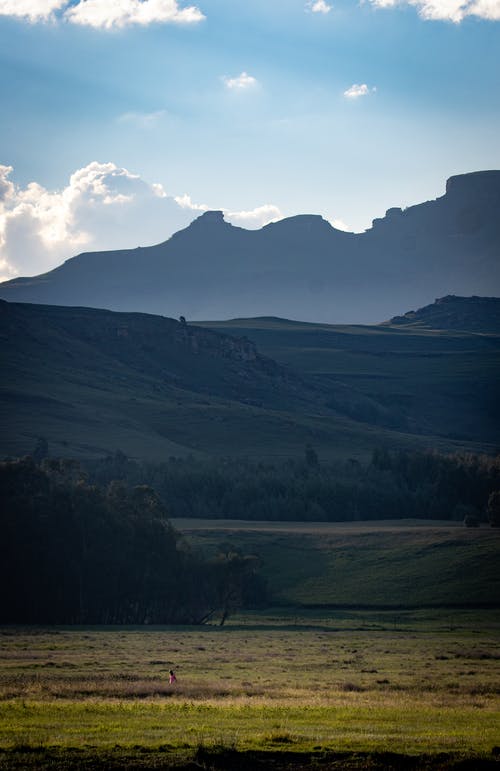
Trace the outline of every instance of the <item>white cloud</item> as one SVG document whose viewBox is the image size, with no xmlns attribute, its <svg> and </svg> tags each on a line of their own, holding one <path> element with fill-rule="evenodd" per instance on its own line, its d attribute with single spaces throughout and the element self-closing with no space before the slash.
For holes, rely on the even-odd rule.
<svg viewBox="0 0 500 771">
<path fill-rule="evenodd" d="M 181 196 L 175 196 L 174 200 L 181 208 L 185 209 L 189 209 L 193 211 L 205 211 L 210 210 L 210 206 L 203 204 L 198 204 L 194 203 L 189 195 L 186 193 Z"/>
<path fill-rule="evenodd" d="M 248 229 L 255 229 L 283 218 L 283 215 L 278 207 L 272 204 L 265 204 L 250 210 L 232 211 L 223 207 L 212 207 L 205 204 L 196 204 L 187 193 L 182 196 L 176 196 L 174 199 L 179 206 L 197 213 L 215 209 L 224 211 L 224 219 L 230 223 Z"/>
<path fill-rule="evenodd" d="M 500 0 L 369 0 L 373 5 L 380 8 L 390 8 L 400 5 L 410 5 L 416 8 L 421 18 L 428 20 L 441 20 L 459 23 L 468 16 L 475 16 L 486 20 L 495 21 L 500 21 Z"/>
<path fill-rule="evenodd" d="M 278 207 L 271 203 L 267 203 L 262 206 L 257 206 L 253 209 L 240 211 L 232 211 L 221 206 L 217 207 L 212 206 L 208 206 L 204 203 L 195 203 L 186 192 L 184 195 L 175 197 L 174 201 L 185 209 L 189 209 L 194 212 L 202 212 L 217 209 L 224 211 L 224 219 L 234 225 L 251 230 L 263 227 L 271 222 L 277 222 L 277 220 L 283 219 L 283 215 Z"/>
<path fill-rule="evenodd" d="M 355 100 L 361 97 L 366 96 L 376 91 L 376 87 L 370 88 L 365 84 L 354 84 L 344 91 L 344 96 L 349 99 Z"/>
<path fill-rule="evenodd" d="M 231 211 L 225 210 L 224 213 L 225 220 L 235 225 L 250 229 L 256 229 L 262 227 L 267 224 L 283 219 L 283 215 L 277 206 L 270 204 L 266 204 L 261 206 L 257 207 L 252 210 L 242 211 Z"/>
<path fill-rule="evenodd" d="M 237 91 L 249 89 L 254 88 L 258 83 L 257 79 L 252 76 L 247 74 L 246 72 L 242 72 L 239 76 L 232 78 L 225 76 L 223 78 L 224 83 L 228 89 Z"/>
<path fill-rule="evenodd" d="M 180 8 L 177 0 L 112 0 L 80 0 L 76 5 L 68 7 L 64 15 L 72 23 L 107 29 L 114 27 L 123 27 L 134 24 L 146 26 L 152 23 L 163 23 L 168 22 L 186 24 L 198 22 L 205 18 L 202 12 L 195 6 Z"/>
<path fill-rule="evenodd" d="M 270 204 L 257 207 L 250 211 L 233 211 L 226 208 L 194 203 L 188 193 L 175 197 L 168 195 L 160 183 L 149 184 L 138 175 L 112 164 L 94 161 L 72 174 L 66 186 L 58 190 L 49 190 L 35 181 L 23 188 L 11 180 L 13 167 L 0 164 L 0 281 L 20 275 L 36 275 L 54 268 L 64 260 L 80 252 L 127 248 L 161 242 L 177 231 L 185 227 L 204 210 L 222 208 L 228 221 L 246 228 L 257 228 L 283 217 L 278 207 Z"/>
<path fill-rule="evenodd" d="M 331 225 L 338 230 L 344 231 L 347 232 L 353 232 L 353 228 L 346 224 L 343 220 L 339 218 L 335 218 L 335 219 L 330 220 Z"/>
<path fill-rule="evenodd" d="M 12 198 L 15 192 L 14 184 L 9 178 L 9 177 L 13 170 L 13 167 L 11 166 L 0 165 L 0 206 L 2 206 L 7 199 Z"/>
<path fill-rule="evenodd" d="M 309 0 L 306 5 L 306 9 L 314 13 L 320 13 L 325 14 L 329 13 L 332 8 L 333 7 L 324 0 Z"/>
<path fill-rule="evenodd" d="M 168 197 L 161 183 L 151 183 L 151 188 L 154 194 L 159 198 L 164 198 Z"/>
<path fill-rule="evenodd" d="M 132 247 L 141 244 L 157 243 L 188 224 L 195 216 L 194 212 L 182 209 L 165 191 L 161 184 L 149 184 L 138 176 L 112 163 L 100 163 L 95 161 L 71 174 L 68 185 L 61 190 L 50 191 L 33 181 L 24 188 L 15 185 L 11 180 L 12 167 L 0 165 L 0 271 L 3 280 L 18 275 L 33 275 L 53 268 L 63 260 L 83 250 L 100 250 Z"/>
<path fill-rule="evenodd" d="M 67 4 L 67 0 L 0 0 L 0 16 L 10 16 L 25 19 L 31 22 L 43 20 L 50 20 L 53 16 L 53 12 L 60 9 Z"/>
<path fill-rule="evenodd" d="M 71 23 L 105 29 L 120 28 L 136 24 L 144 26 L 154 23 L 167 23 L 190 24 L 199 22 L 205 18 L 204 14 L 195 6 L 180 7 L 178 0 L 79 0 L 75 3 L 71 3 L 67 0 L 0 0 L 0 15 L 15 17 L 33 22 L 44 21 L 55 18 L 54 13 L 63 9 L 62 18 Z"/>
<path fill-rule="evenodd" d="M 471 15 L 474 15 L 487 20 L 494 21 L 500 21 L 500 0 L 477 0 L 470 8 Z"/>
</svg>

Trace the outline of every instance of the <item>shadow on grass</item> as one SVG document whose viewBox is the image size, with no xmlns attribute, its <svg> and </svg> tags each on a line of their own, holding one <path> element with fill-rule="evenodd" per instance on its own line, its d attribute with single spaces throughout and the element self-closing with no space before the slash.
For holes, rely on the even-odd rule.
<svg viewBox="0 0 500 771">
<path fill-rule="evenodd" d="M 192 748 L 183 750 L 166 745 L 158 748 L 136 747 L 117 747 L 113 749 L 77 748 L 57 749 L 21 746 L 7 750 L 0 750 L 0 771 L 20 771 L 26 769 L 72 771 L 103 770 L 146 771 L 152 770 L 193 771 L 274 771 L 372 771 L 500 771 L 500 748 L 494 747 L 490 756 L 463 756 L 445 753 L 414 756 L 388 752 L 374 753 L 337 753 L 331 750 L 320 748 L 312 752 L 239 750 L 220 747 L 207 748 L 202 746 L 193 754 Z"/>
</svg>

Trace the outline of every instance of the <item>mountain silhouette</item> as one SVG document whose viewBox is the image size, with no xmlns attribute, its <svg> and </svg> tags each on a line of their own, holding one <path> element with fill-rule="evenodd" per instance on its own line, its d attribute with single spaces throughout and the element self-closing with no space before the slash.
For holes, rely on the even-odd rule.
<svg viewBox="0 0 500 771">
<path fill-rule="evenodd" d="M 14 279 L 0 285 L 0 297 L 9 301 L 84 306 L 186 317 L 194 320 L 269 315 L 326 322 L 363 323 L 379 322 L 410 308 L 424 306 L 440 295 L 495 295 L 500 294 L 500 171 L 481 171 L 449 178 L 444 196 L 406 209 L 392 208 L 361 235 L 339 231 L 318 215 L 299 215 L 250 231 L 226 223 L 221 211 L 208 211 L 162 244 L 140 248 L 79 254 L 50 272 L 36 277 Z"/>
</svg>

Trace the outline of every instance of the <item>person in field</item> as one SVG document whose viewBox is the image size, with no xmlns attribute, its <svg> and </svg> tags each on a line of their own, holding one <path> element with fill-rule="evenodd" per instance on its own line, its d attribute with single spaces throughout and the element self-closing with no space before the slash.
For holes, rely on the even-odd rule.
<svg viewBox="0 0 500 771">
<path fill-rule="evenodd" d="M 171 685 L 176 683 L 177 681 L 176 675 L 175 674 L 173 670 L 170 670 L 169 673 L 169 684 Z"/>
</svg>

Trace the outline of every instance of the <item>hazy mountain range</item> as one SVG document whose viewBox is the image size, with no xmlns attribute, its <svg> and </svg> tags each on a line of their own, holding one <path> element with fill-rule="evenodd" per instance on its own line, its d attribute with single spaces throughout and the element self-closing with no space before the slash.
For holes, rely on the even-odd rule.
<svg viewBox="0 0 500 771">
<path fill-rule="evenodd" d="M 139 311 L 175 317 L 182 315 L 193 320 L 268 315 L 321 322 L 374 323 L 429 303 L 438 295 L 500 295 L 500 171 L 482 171 L 449 178 L 443 197 L 405 209 L 391 208 L 362 235 L 338 231 L 320 216 L 304 215 L 287 218 L 252 232 L 226 223 L 221 212 L 209 211 L 160 245 L 116 251 L 84 253 L 70 259 L 56 269 L 38 277 L 13 279 L 0 285 L 0 297 L 8 301 L 86 306 L 124 311 Z"/>
</svg>

